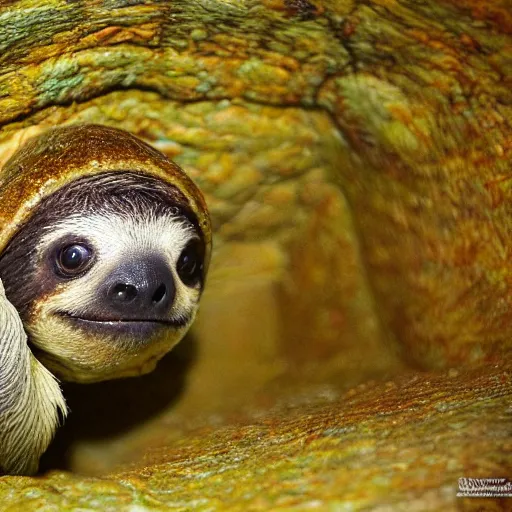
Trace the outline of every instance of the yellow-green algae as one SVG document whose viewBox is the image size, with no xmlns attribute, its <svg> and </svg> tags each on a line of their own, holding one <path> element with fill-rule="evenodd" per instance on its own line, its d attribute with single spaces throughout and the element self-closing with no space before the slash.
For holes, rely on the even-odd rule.
<svg viewBox="0 0 512 512">
<path fill-rule="evenodd" d="M 146 510 L 172 509 L 507 510 L 508 501 L 456 500 L 454 493 L 458 476 L 510 476 L 510 345 L 511 333 L 510 182 L 512 139 L 512 6 L 509 0 L 337 0 L 181 0 L 157 2 L 8 0 L 0 6 L 0 163 L 29 136 L 54 125 L 84 120 L 122 127 L 149 141 L 180 163 L 204 191 L 214 222 L 216 247 L 209 284 L 194 331 L 192 356 L 175 355 L 148 379 L 82 389 L 72 403 L 70 468 L 100 478 L 54 473 L 39 479 L 1 478 L 0 509 Z M 406 368 L 459 368 L 439 374 L 407 373 Z M 125 431 L 108 432 L 115 415 L 125 420 Z M 144 416 L 137 408 L 154 401 L 154 410 Z M 123 396 L 118 404 L 96 398 Z M 103 429 L 103 438 L 86 436 Z"/>
</svg>

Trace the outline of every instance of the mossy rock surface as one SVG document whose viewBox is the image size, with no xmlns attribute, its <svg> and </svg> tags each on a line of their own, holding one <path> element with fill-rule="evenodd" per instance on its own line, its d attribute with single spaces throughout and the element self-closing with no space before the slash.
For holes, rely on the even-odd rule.
<svg viewBox="0 0 512 512">
<path fill-rule="evenodd" d="M 178 162 L 203 190 L 214 221 L 214 252 L 208 287 L 190 339 L 146 378 L 70 390 L 68 463 L 48 464 L 96 476 L 55 472 L 38 479 L 6 477 L 0 480 L 0 509 L 103 510 L 312 508 L 331 510 L 505 510 L 508 502 L 455 499 L 457 477 L 510 477 L 510 359 L 512 332 L 512 259 L 509 254 L 512 153 L 512 3 L 506 0 L 426 0 L 259 0 L 127 1 L 17 0 L 0 4 L 0 163 L 4 163 L 25 139 L 52 126 L 83 121 L 121 127 L 143 138 Z"/>
<path fill-rule="evenodd" d="M 289 390 L 278 398 L 262 397 L 259 406 L 253 406 L 221 423 L 212 421 L 189 429 L 179 440 L 171 439 L 165 428 L 160 431 L 160 446 L 149 449 L 139 461 L 100 479 L 55 472 L 39 479 L 8 477 L 0 482 L 1 510 L 180 510 L 391 510 L 395 511 L 474 510 L 506 510 L 505 497 L 501 504 L 484 499 L 456 498 L 458 478 L 463 477 L 494 477 L 510 475 L 510 403 L 512 396 L 512 374 L 509 367 L 495 365 L 484 369 L 456 371 L 440 374 L 407 375 L 393 381 L 363 384 L 341 393 L 327 386 Z"/>
</svg>

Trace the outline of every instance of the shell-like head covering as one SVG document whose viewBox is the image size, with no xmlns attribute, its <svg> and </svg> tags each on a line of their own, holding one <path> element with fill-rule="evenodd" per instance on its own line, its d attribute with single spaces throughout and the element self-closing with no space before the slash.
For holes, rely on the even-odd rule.
<svg viewBox="0 0 512 512">
<path fill-rule="evenodd" d="M 134 136 L 122 130 L 101 125 L 89 124 L 79 124 L 53 128 L 31 139 L 8 160 L 0 174 L 0 254 L 20 227 L 26 222 L 40 201 L 76 179 L 104 172 L 121 171 L 135 171 L 159 178 L 178 189 L 186 201 L 186 205 L 196 216 L 205 241 L 205 267 L 208 266 L 211 250 L 211 224 L 204 199 L 200 191 L 182 169 L 158 151 Z"/>
</svg>

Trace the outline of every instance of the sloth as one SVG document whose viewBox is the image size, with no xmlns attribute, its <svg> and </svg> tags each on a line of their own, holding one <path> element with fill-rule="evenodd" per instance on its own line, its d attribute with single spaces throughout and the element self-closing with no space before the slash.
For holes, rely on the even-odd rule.
<svg viewBox="0 0 512 512">
<path fill-rule="evenodd" d="M 40 459 L 68 410 L 57 379 L 85 383 L 146 374 L 184 336 L 194 319 L 204 286 L 211 248 L 210 222 L 203 198 L 198 189 L 179 167 L 153 148 L 126 132 L 98 125 L 72 125 L 53 129 L 27 142 L 6 164 L 0 174 L 0 277 L 0 370 L 0 471 L 11 474 L 34 474 Z"/>
</svg>

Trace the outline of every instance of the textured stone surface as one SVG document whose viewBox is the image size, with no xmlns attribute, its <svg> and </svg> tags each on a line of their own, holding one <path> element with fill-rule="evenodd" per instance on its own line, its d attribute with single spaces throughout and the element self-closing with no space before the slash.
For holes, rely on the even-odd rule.
<svg viewBox="0 0 512 512">
<path fill-rule="evenodd" d="M 301 360 L 345 350 L 347 342 L 331 333 L 350 339 L 352 348 L 392 340 L 413 363 L 433 368 L 485 359 L 509 348 L 510 310 L 508 239 L 510 228 L 508 208 L 511 127 L 510 0 L 487 2 L 484 10 L 474 2 L 440 0 L 420 3 L 405 0 L 358 2 L 263 1 L 79 2 L 26 0 L 6 3 L 0 12 L 1 73 L 0 78 L 0 140 L 5 158 L 23 136 L 48 126 L 85 119 L 128 128 L 173 155 L 207 192 L 218 230 L 218 242 L 270 239 L 279 254 L 276 286 L 283 289 L 286 313 L 297 319 L 307 310 L 312 321 L 302 330 L 308 340 L 314 333 L 318 342 L 296 352 Z M 317 269 L 330 264 L 334 277 L 327 292 L 321 276 L 305 277 L 293 256 L 294 247 L 307 236 L 326 241 L 319 249 Z M 296 336 L 294 323 L 286 320 L 277 336 L 286 347 Z M 322 222 L 326 214 L 336 216 L 325 236 L 311 233 L 315 218 Z M 293 290 L 308 282 L 308 299 Z M 329 183 L 336 183 L 339 191 L 328 190 Z"/>
<path fill-rule="evenodd" d="M 505 0 L 490 2 L 484 10 L 469 2 L 434 1 L 417 4 L 408 0 L 357 2 L 262 1 L 78 2 L 13 1 L 0 10 L 0 41 L 3 46 L 0 81 L 0 139 L 6 157 L 23 136 L 50 125 L 86 119 L 128 128 L 173 155 L 206 191 L 218 230 L 218 242 L 270 239 L 279 254 L 277 286 L 282 289 L 286 310 L 278 337 L 285 348 L 297 337 L 294 318 L 311 317 L 300 336 L 318 341 L 296 352 L 300 360 L 336 352 L 365 343 L 381 349 L 382 340 L 392 340 L 413 363 L 433 367 L 483 360 L 508 349 L 511 297 L 508 284 L 510 268 L 506 242 L 510 228 L 508 208 L 511 126 L 510 18 Z M 315 270 L 330 266 L 329 286 L 324 276 L 305 276 L 293 256 L 295 247 L 309 236 L 322 241 Z M 315 231 L 328 215 L 334 218 L 320 234 Z M 308 297 L 293 291 L 307 281 Z"/>
<path fill-rule="evenodd" d="M 67 461 L 47 464 L 105 476 L 97 479 L 57 472 L 40 480 L 7 478 L 0 480 L 0 506 L 10 510 L 47 509 L 216 509 L 317 508 L 331 510 L 506 510 L 507 502 L 455 501 L 454 490 L 458 476 L 510 476 L 510 379 L 504 363 L 510 359 L 511 322 L 510 185 L 512 138 L 512 5 L 510 0 L 278 0 L 126 1 L 9 0 L 0 5 L 0 163 L 29 136 L 50 126 L 85 120 L 125 128 L 158 147 L 182 165 L 205 193 L 215 227 L 215 249 L 208 289 L 191 339 L 147 378 L 71 390 Z M 439 375 L 404 373 L 407 364 L 415 368 L 459 368 Z"/>
<path fill-rule="evenodd" d="M 11 477 L 0 481 L 1 510 L 241 510 L 362 510 L 397 511 L 506 510 L 506 501 L 456 498 L 457 481 L 460 476 L 482 477 L 510 475 L 512 374 L 509 367 L 495 365 L 479 370 L 450 371 L 442 375 L 424 374 L 410 375 L 388 382 L 369 382 L 344 392 L 326 386 L 306 389 L 297 386 L 282 393 L 277 402 L 274 395 L 260 397 L 260 403 L 230 417 L 183 429 L 177 441 L 171 424 L 160 430 L 160 445 L 148 450 L 139 462 L 100 478 L 88 478 L 55 472 L 41 479 Z"/>
</svg>

